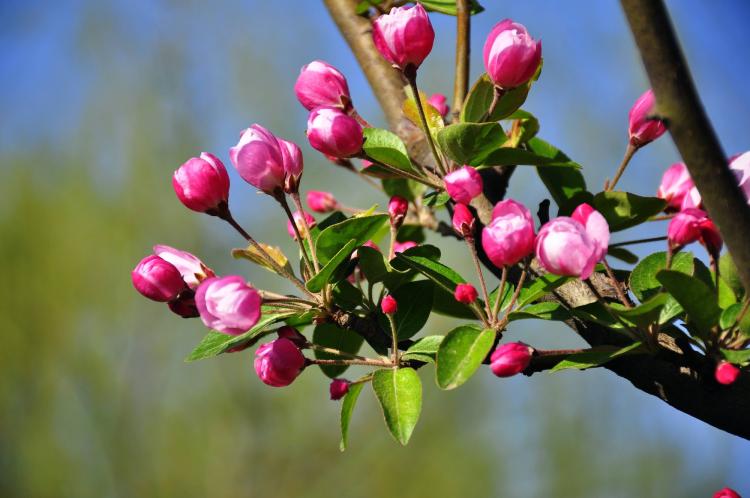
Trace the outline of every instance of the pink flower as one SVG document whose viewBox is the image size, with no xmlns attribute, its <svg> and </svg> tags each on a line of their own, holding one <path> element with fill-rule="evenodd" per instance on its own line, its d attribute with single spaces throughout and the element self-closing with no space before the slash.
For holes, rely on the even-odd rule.
<svg viewBox="0 0 750 498">
<path fill-rule="evenodd" d="M 667 232 L 668 241 L 675 246 L 683 246 L 696 241 L 700 241 L 713 254 L 718 254 L 723 244 L 720 234 L 717 228 L 706 212 L 699 209 L 692 208 L 688 208 L 676 214 L 674 218 L 670 221 Z"/>
<path fill-rule="evenodd" d="M 231 335 L 239 335 L 251 329 L 257 322 L 260 316 L 261 297 L 257 291 L 240 276 L 228 276 L 226 277 L 214 277 L 204 280 L 199 286 L 195 295 L 195 300 L 201 319 L 206 326 L 219 332 Z"/>
<path fill-rule="evenodd" d="M 335 210 L 339 208 L 339 204 L 332 193 L 321 191 L 309 191 L 306 198 L 309 207 L 312 211 L 320 213 L 327 213 Z"/>
<path fill-rule="evenodd" d="M 180 273 L 174 265 L 155 255 L 149 255 L 140 261 L 131 274 L 132 283 L 137 291 L 145 297 L 152 300 L 162 302 L 167 302 L 175 299 L 186 286 Z"/>
<path fill-rule="evenodd" d="M 738 186 L 740 187 L 749 203 L 750 205 L 750 151 L 736 156 L 731 159 L 729 167 L 734 172 L 738 182 Z"/>
<path fill-rule="evenodd" d="M 219 205 L 228 203 L 230 181 L 225 166 L 214 154 L 203 152 L 200 156 L 189 159 L 174 172 L 172 182 L 174 190 L 179 200 L 189 209 L 200 212 L 218 212 Z"/>
<path fill-rule="evenodd" d="M 279 192 L 296 192 L 303 169 L 303 162 L 301 152 L 295 144 L 278 138 L 259 124 L 254 124 L 242 132 L 239 143 L 230 149 L 230 157 L 231 161 L 243 179 L 260 190 L 270 195 L 275 195 Z"/>
<path fill-rule="evenodd" d="M 342 73 L 328 63 L 319 60 L 315 60 L 302 67 L 300 74 L 294 86 L 294 90 L 299 101 L 307 110 L 312 110 L 317 107 L 321 106 L 338 107 L 342 110 L 346 110 L 351 107 L 351 100 L 346 79 Z"/>
<path fill-rule="evenodd" d="M 596 250 L 595 257 L 597 262 L 601 261 L 607 253 L 610 235 L 608 224 L 604 217 L 589 204 L 583 203 L 576 208 L 570 217 L 582 224 L 585 228 L 586 232 L 596 245 Z"/>
<path fill-rule="evenodd" d="M 344 397 L 349 391 L 350 381 L 343 379 L 333 379 L 329 386 L 330 398 L 332 400 L 338 400 Z"/>
<path fill-rule="evenodd" d="M 498 203 L 493 210 L 491 223 L 482 230 L 482 246 L 488 257 L 496 267 L 502 267 L 508 265 L 514 265 L 533 252 L 534 244 L 534 223 L 530 212 L 521 204 L 511 199 L 507 199 Z"/>
<path fill-rule="evenodd" d="M 395 314 L 397 311 L 398 307 L 396 299 L 390 295 L 386 295 L 381 302 L 381 309 L 383 313 L 388 315 Z"/>
<path fill-rule="evenodd" d="M 298 347 L 291 340 L 284 338 L 279 338 L 271 342 L 264 344 L 256 350 L 254 364 L 255 371 L 262 382 L 273 387 L 283 387 L 291 384 L 302 371 L 305 365 L 305 359 Z"/>
<path fill-rule="evenodd" d="M 476 223 L 473 215 L 466 205 L 459 203 L 455 205 L 452 220 L 452 225 L 455 232 L 459 235 L 465 238 L 473 238 Z"/>
<path fill-rule="evenodd" d="M 600 245 L 589 236 L 583 224 L 573 218 L 565 217 L 558 217 L 545 224 L 541 229 L 536 239 L 536 254 L 542 267 L 549 272 L 557 275 L 578 276 L 582 279 L 588 278 L 594 270 L 601 249 Z"/>
<path fill-rule="evenodd" d="M 660 184 L 657 191 L 657 197 L 665 200 L 668 204 L 668 208 L 675 210 L 680 210 L 685 199 L 695 187 L 692 179 L 684 163 L 676 163 L 669 167 L 664 173 Z M 696 206 L 686 206 L 689 207 L 698 207 Z"/>
<path fill-rule="evenodd" d="M 202 262 L 199 258 L 188 252 L 179 250 L 166 245 L 157 245 L 153 247 L 154 254 L 175 266 L 181 275 L 183 280 L 191 289 L 195 290 L 203 279 L 214 277 L 215 273 Z"/>
<path fill-rule="evenodd" d="M 734 365 L 726 361 L 722 361 L 717 364 L 715 371 L 715 378 L 717 382 L 723 385 L 729 385 L 735 382 L 740 374 L 740 369 Z"/>
<path fill-rule="evenodd" d="M 446 175 L 444 179 L 446 190 L 453 200 L 459 203 L 465 204 L 469 204 L 473 198 L 482 193 L 483 187 L 483 181 L 478 171 L 474 168 L 470 166 L 464 166 Z"/>
<path fill-rule="evenodd" d="M 447 103 L 447 99 L 446 96 L 440 93 L 435 93 L 428 98 L 427 102 L 435 108 L 441 115 L 444 119 L 446 117 L 449 111 L 449 107 Z"/>
<path fill-rule="evenodd" d="M 459 302 L 465 304 L 471 304 L 475 302 L 478 297 L 478 293 L 475 287 L 468 283 L 457 284 L 454 294 L 455 299 Z"/>
<path fill-rule="evenodd" d="M 495 85 L 506 90 L 520 86 L 526 83 L 533 77 L 541 61 L 541 41 L 535 41 L 524 26 L 509 19 L 505 19 L 495 25 L 486 40 L 483 51 L 484 64 L 488 75 Z"/>
<path fill-rule="evenodd" d="M 729 487 L 726 487 L 714 493 L 713 498 L 742 498 L 738 493 Z"/>
<path fill-rule="evenodd" d="M 397 228 L 401 226 L 408 210 L 408 202 L 405 198 L 395 195 L 390 198 L 388 205 L 388 212 L 390 217 L 390 221 L 393 226 Z"/>
<path fill-rule="evenodd" d="M 293 217 L 295 221 L 294 226 L 290 219 L 287 223 L 287 231 L 290 236 L 291 237 L 296 240 L 296 234 L 294 228 L 295 224 L 297 228 L 303 238 L 307 236 L 306 232 L 305 223 L 302 217 L 307 221 L 307 226 L 311 229 L 316 226 L 316 221 L 313 216 L 306 212 L 295 211 L 293 214 Z"/>
<path fill-rule="evenodd" d="M 509 377 L 520 373 L 528 367 L 534 350 L 529 346 L 521 342 L 516 342 L 512 343 L 508 343 L 498 346 L 492 354 L 490 358 L 490 366 L 493 373 L 499 377 Z"/>
<path fill-rule="evenodd" d="M 361 125 L 353 118 L 336 108 L 330 107 L 318 107 L 309 114 L 307 125 L 307 136 L 311 146 L 324 154 L 338 158 L 346 158 L 354 156 L 360 153 L 363 143 L 363 134 Z"/>
<path fill-rule="evenodd" d="M 629 113 L 629 129 L 630 143 L 635 147 L 641 147 L 658 138 L 666 132 L 666 127 L 662 121 L 657 119 L 647 119 L 655 110 L 656 103 L 653 91 L 650 89 L 640 96 L 636 101 Z"/>
<path fill-rule="evenodd" d="M 421 4 L 410 7 L 394 7 L 389 14 L 379 16 L 374 22 L 372 34 L 375 46 L 384 58 L 399 69 L 404 70 L 410 65 L 416 70 L 431 51 L 434 41 L 434 31 L 428 16 Z"/>
<path fill-rule="evenodd" d="M 696 187 L 692 187 L 686 194 L 683 199 L 681 204 L 678 209 L 683 210 L 690 208 L 695 208 L 702 209 L 702 197 L 700 193 Z"/>
<path fill-rule="evenodd" d="M 394 253 L 396 254 L 404 252 L 407 250 L 418 246 L 418 243 L 417 243 L 413 241 L 405 241 L 403 242 L 395 242 L 394 245 Z"/>
</svg>

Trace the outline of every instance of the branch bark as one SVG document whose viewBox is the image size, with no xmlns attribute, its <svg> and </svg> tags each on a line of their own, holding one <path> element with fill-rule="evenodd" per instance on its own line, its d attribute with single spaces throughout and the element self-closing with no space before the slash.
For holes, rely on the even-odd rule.
<svg viewBox="0 0 750 498">
<path fill-rule="evenodd" d="M 747 224 L 750 219 L 750 207 L 738 186 L 736 178 L 727 166 L 727 158 L 702 105 L 664 3 L 660 0 L 620 0 L 657 99 L 657 113 L 666 123 L 674 141 L 701 195 L 706 208 L 717 225 L 737 266 L 744 287 L 750 290 L 750 231 Z"/>
<path fill-rule="evenodd" d="M 458 117 L 468 92 L 470 60 L 470 25 L 471 17 L 469 0 L 456 0 L 457 9 L 456 52 L 456 61 L 454 85 L 453 108 L 453 116 Z"/>
</svg>

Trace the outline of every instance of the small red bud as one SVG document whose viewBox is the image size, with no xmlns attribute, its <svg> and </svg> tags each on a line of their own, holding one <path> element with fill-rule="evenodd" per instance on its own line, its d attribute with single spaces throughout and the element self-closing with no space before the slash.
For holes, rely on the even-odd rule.
<svg viewBox="0 0 750 498">
<path fill-rule="evenodd" d="M 381 303 L 381 309 L 384 314 L 396 314 L 398 307 L 396 299 L 390 295 L 386 295 L 383 299 Z"/>
<path fill-rule="evenodd" d="M 478 293 L 476 289 L 472 284 L 467 283 L 457 284 L 454 294 L 455 299 L 459 302 L 465 304 L 471 304 L 475 302 L 478 297 Z"/>
<path fill-rule="evenodd" d="M 330 398 L 332 400 L 339 400 L 347 394 L 350 385 L 350 381 L 343 379 L 333 379 L 329 386 Z"/>
<path fill-rule="evenodd" d="M 734 365 L 726 361 L 722 361 L 717 364 L 715 371 L 715 378 L 717 382 L 723 385 L 729 385 L 735 382 L 738 377 L 740 373 L 740 369 Z"/>
<path fill-rule="evenodd" d="M 408 210 L 408 202 L 405 198 L 395 195 L 390 200 L 388 204 L 388 213 L 389 211 L 391 225 L 397 228 L 402 225 Z"/>
</svg>

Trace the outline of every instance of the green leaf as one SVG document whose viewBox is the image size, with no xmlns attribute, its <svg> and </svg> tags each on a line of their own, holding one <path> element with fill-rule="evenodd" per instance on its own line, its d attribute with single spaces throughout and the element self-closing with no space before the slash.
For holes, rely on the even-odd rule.
<svg viewBox="0 0 750 498">
<path fill-rule="evenodd" d="M 330 282 L 335 271 L 343 262 L 348 260 L 356 245 L 356 240 L 349 240 L 330 260 L 322 269 L 307 282 L 306 286 L 309 291 L 314 292 L 318 292 L 322 290 L 325 285 Z"/>
<path fill-rule="evenodd" d="M 333 298 L 336 305 L 346 311 L 353 311 L 364 304 L 364 297 L 360 289 L 356 287 L 346 280 L 338 281 L 333 288 Z"/>
<path fill-rule="evenodd" d="M 637 255 L 623 247 L 614 247 L 610 246 L 607 251 L 607 255 L 620 260 L 626 263 L 631 264 L 636 264 L 640 258 Z"/>
<path fill-rule="evenodd" d="M 530 165 L 545 168 L 551 167 L 556 168 L 567 168 L 578 169 L 582 167 L 577 163 L 568 159 L 554 158 L 545 157 L 528 150 L 517 148 L 502 147 L 504 148 L 498 148 L 478 161 L 471 163 L 480 167 L 515 165 Z"/>
<path fill-rule="evenodd" d="M 737 268 L 729 252 L 725 252 L 719 259 L 720 278 L 725 281 L 739 299 L 745 294 L 741 281 L 738 274 Z"/>
<path fill-rule="evenodd" d="M 410 241 L 418 243 L 423 243 L 426 239 L 424 231 L 424 227 L 421 225 L 411 225 L 403 224 L 399 229 L 397 233 L 397 242 L 405 242 Z"/>
<path fill-rule="evenodd" d="M 415 360 L 422 361 L 426 363 L 430 363 L 434 362 L 439 346 L 445 336 L 437 335 L 433 335 L 431 336 L 426 336 L 419 339 L 404 352 L 401 357 L 404 360 Z"/>
<path fill-rule="evenodd" d="M 552 368 L 549 372 L 555 372 L 566 369 L 584 369 L 599 366 L 611 360 L 623 355 L 640 353 L 641 342 L 636 342 L 623 348 L 618 348 L 614 346 L 597 346 L 583 352 L 570 355 Z"/>
<path fill-rule="evenodd" d="M 434 106 L 430 104 L 428 96 L 424 92 L 419 91 L 422 107 L 431 136 L 434 138 L 439 130 L 443 128 L 445 124 L 442 115 Z M 422 130 L 422 122 L 414 95 L 410 86 L 405 87 L 406 98 L 402 106 L 402 112 L 407 119 L 418 128 Z"/>
<path fill-rule="evenodd" d="M 743 306 L 741 303 L 735 303 L 722 311 L 719 321 L 719 325 L 722 330 L 728 330 L 735 325 L 740 312 Z"/>
<path fill-rule="evenodd" d="M 382 182 L 383 188 L 386 194 L 390 197 L 397 195 L 406 199 L 411 202 L 420 197 L 426 188 L 424 185 L 413 180 L 401 178 L 392 178 L 388 179 L 383 179 Z"/>
<path fill-rule="evenodd" d="M 370 284 L 374 284 L 382 281 L 388 290 L 393 291 L 401 285 L 411 279 L 415 274 L 414 270 L 408 269 L 401 271 L 392 267 L 383 254 L 379 251 L 369 247 L 363 246 L 357 250 L 359 261 L 359 266 Z"/>
<path fill-rule="evenodd" d="M 717 324 L 721 313 L 715 293 L 699 279 L 677 271 L 663 270 L 657 273 L 657 279 L 665 288 L 680 304 L 688 315 L 690 323 L 694 325 L 704 334 L 709 334 L 712 327 Z"/>
<path fill-rule="evenodd" d="M 424 196 L 424 201 L 426 206 L 436 208 L 444 206 L 450 199 L 450 196 L 445 192 L 439 192 L 433 191 Z"/>
<path fill-rule="evenodd" d="M 521 144 L 525 143 L 532 139 L 538 133 L 540 126 L 538 119 L 532 114 L 526 111 L 519 109 L 506 118 L 513 121 L 510 132 L 510 138 L 509 142 L 512 147 L 517 147 Z"/>
<path fill-rule="evenodd" d="M 407 251 L 396 256 L 395 260 L 421 273 L 436 283 L 449 292 L 453 293 L 457 284 L 462 283 L 466 281 L 455 271 L 439 262 L 420 256 L 410 255 Z"/>
<path fill-rule="evenodd" d="M 420 2 L 426 10 L 455 16 L 457 13 L 457 9 L 455 0 L 421 0 Z M 469 4 L 470 6 L 470 14 L 477 14 L 485 10 L 476 0 L 471 0 Z"/>
<path fill-rule="evenodd" d="M 363 342 L 363 338 L 353 331 L 341 328 L 332 323 L 321 323 L 314 328 L 312 343 L 339 350 L 348 353 L 355 354 L 359 352 Z M 318 365 L 326 376 L 333 378 L 337 377 L 347 370 L 348 366 L 344 365 Z M 314 349 L 314 354 L 317 359 L 342 359 L 335 355 L 320 351 Z"/>
<path fill-rule="evenodd" d="M 525 85 L 516 88 L 505 93 L 500 99 L 491 115 L 483 119 L 485 113 L 489 110 L 494 94 L 494 85 L 486 74 L 484 74 L 475 82 L 468 95 L 461 111 L 460 122 L 496 122 L 509 116 L 522 106 L 528 95 L 533 79 Z"/>
<path fill-rule="evenodd" d="M 694 276 L 699 279 L 713 291 L 718 293 L 718 304 L 721 309 L 725 309 L 738 301 L 733 291 L 727 283 L 720 278 L 718 282 L 719 286 L 717 291 L 716 286 L 716 280 L 715 273 L 711 270 L 698 258 L 694 258 Z"/>
<path fill-rule="evenodd" d="M 318 258 L 321 264 L 326 265 L 331 259 L 337 255 L 340 250 L 349 240 L 355 240 L 355 246 L 359 246 L 371 239 L 388 223 L 388 215 L 384 214 L 377 214 L 350 218 L 325 228 L 318 237 L 316 243 L 316 249 Z"/>
<path fill-rule="evenodd" d="M 399 340 L 408 339 L 420 331 L 429 317 L 433 302 L 434 284 L 428 280 L 406 283 L 391 293 L 398 303 L 398 309 L 394 317 Z M 380 322 L 384 330 L 390 331 L 390 325 L 386 317 L 380 314 Z"/>
<path fill-rule="evenodd" d="M 471 320 L 477 317 L 468 305 L 458 302 L 455 298 L 453 291 L 449 291 L 439 285 L 434 286 L 433 305 L 432 312 L 451 317 Z"/>
<path fill-rule="evenodd" d="M 365 385 L 362 381 L 361 383 L 351 384 L 347 393 L 342 401 L 340 418 L 341 434 L 340 449 L 342 452 L 346 450 L 348 442 L 348 432 L 351 419 L 356 403 L 361 392 Z"/>
<path fill-rule="evenodd" d="M 465 383 L 477 370 L 492 348 L 496 333 L 490 329 L 483 330 L 473 326 L 460 326 L 449 332 L 440 344 L 436 358 L 436 380 L 439 387 L 446 390 L 454 389 Z"/>
<path fill-rule="evenodd" d="M 750 361 L 750 349 L 734 350 L 725 349 L 721 349 L 721 352 L 724 357 L 726 361 L 738 365 L 747 365 Z"/>
<path fill-rule="evenodd" d="M 564 306 L 557 302 L 550 301 L 548 302 L 543 302 L 531 305 L 526 307 L 521 310 L 511 312 L 509 316 L 509 321 L 513 321 L 523 319 L 538 319 L 560 321 L 564 321 L 571 318 L 571 314 Z"/>
<path fill-rule="evenodd" d="M 548 274 L 541 275 L 532 281 L 526 283 L 519 294 L 518 303 L 518 307 L 521 308 L 539 299 L 569 281 L 574 279 L 571 277 Z"/>
<path fill-rule="evenodd" d="M 372 381 L 372 387 L 381 406 L 387 427 L 395 439 L 403 445 L 407 444 L 416 425 L 421 411 L 422 399 L 422 389 L 421 382 L 415 370 L 410 368 L 401 368 L 399 369 L 382 369 L 375 372 Z"/>
<path fill-rule="evenodd" d="M 481 164 L 485 157 L 500 147 L 507 141 L 507 137 L 498 123 L 460 123 L 451 125 L 444 128 L 437 133 L 437 141 L 441 150 L 445 155 L 459 164 L 467 164 L 476 165 Z"/>
<path fill-rule="evenodd" d="M 364 128 L 363 132 L 365 140 L 363 145 L 363 149 L 366 155 L 379 162 L 402 170 L 411 171 L 413 168 L 405 145 L 401 139 L 395 134 L 387 130 L 375 128 Z"/>
<path fill-rule="evenodd" d="M 642 223 L 662 211 L 666 205 L 666 201 L 655 197 L 643 197 L 628 192 L 616 191 L 600 192 L 594 196 L 593 205 L 606 219 L 612 232 L 623 230 Z"/>
<path fill-rule="evenodd" d="M 658 272 L 665 269 L 667 256 L 666 252 L 658 252 L 645 257 L 633 270 L 630 275 L 629 284 L 631 290 L 640 301 L 644 301 L 653 295 L 657 294 L 662 285 L 656 278 Z M 670 269 L 692 276 L 694 270 L 692 254 L 680 252 L 674 255 Z"/>
<path fill-rule="evenodd" d="M 665 307 L 671 298 L 668 294 L 662 293 L 654 296 L 643 303 L 632 308 L 627 308 L 618 303 L 613 303 L 609 306 L 619 316 L 630 323 L 645 328 L 652 324 L 658 323 L 662 323 L 661 318 Z"/>
<path fill-rule="evenodd" d="M 216 356 L 230 349 L 242 346 L 249 347 L 256 343 L 264 336 L 271 332 L 266 330 L 272 325 L 296 314 L 295 312 L 275 313 L 265 313 L 264 311 L 256 325 L 247 332 L 240 335 L 230 335 L 214 331 L 210 331 L 184 361 L 189 362 Z"/>
<path fill-rule="evenodd" d="M 570 214 L 580 203 L 592 201 L 593 197 L 587 190 L 585 180 L 581 172 L 575 168 L 555 168 L 537 167 L 537 173 L 558 206 L 561 214 Z M 548 158 L 560 163 L 571 161 L 564 153 L 552 145 L 536 136 L 527 142 L 527 147 L 536 155 Z"/>
</svg>

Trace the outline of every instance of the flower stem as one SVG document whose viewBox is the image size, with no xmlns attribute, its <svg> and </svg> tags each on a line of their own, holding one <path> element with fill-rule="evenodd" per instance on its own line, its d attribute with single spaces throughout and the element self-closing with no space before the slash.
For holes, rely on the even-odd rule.
<svg viewBox="0 0 750 498">
<path fill-rule="evenodd" d="M 633 145 L 629 143 L 622 161 L 615 174 L 613 180 L 605 185 L 605 191 L 612 191 L 615 187 L 621 177 L 626 169 L 630 161 L 638 148 Z"/>
<path fill-rule="evenodd" d="M 647 238 L 627 241 L 615 243 L 608 246 L 611 248 L 621 247 L 625 246 L 645 243 L 656 242 L 667 240 L 667 236 L 661 236 L 657 237 Z"/>
<path fill-rule="evenodd" d="M 491 320 L 491 312 L 489 295 L 479 259 L 477 253 L 473 238 L 465 237 L 465 241 L 470 253 L 479 279 L 484 301 L 485 301 L 485 309 L 488 319 Z"/>
<path fill-rule="evenodd" d="M 435 159 L 438 170 L 444 175 L 447 173 L 435 144 L 423 109 L 416 80 L 416 70 L 413 73 L 405 74 L 414 95 L 416 105 L 420 118 L 425 136 L 430 146 L 433 155 Z"/>
<path fill-rule="evenodd" d="M 517 301 L 524 284 L 527 274 L 527 268 L 524 268 L 519 278 L 516 288 L 506 311 L 503 318 L 500 322 L 496 328 L 496 330 L 500 331 L 508 324 L 509 320 L 509 316 L 512 311 Z"/>
<path fill-rule="evenodd" d="M 323 346 L 312 343 L 307 343 L 306 346 L 313 350 L 322 352 L 355 360 L 366 361 L 372 361 L 374 360 L 365 357 L 353 354 L 336 349 Z"/>
<path fill-rule="evenodd" d="M 437 190 L 443 190 L 443 186 L 427 177 L 420 176 L 404 170 L 399 169 L 389 165 L 380 162 L 364 154 L 364 159 L 367 159 L 375 165 L 379 166 L 398 176 L 408 178 Z"/>
<path fill-rule="evenodd" d="M 307 359 L 307 364 L 326 365 L 359 365 L 368 366 L 389 367 L 393 367 L 393 365 L 390 361 L 367 359 L 363 360 L 351 359 L 347 360 L 329 359 Z"/>
<path fill-rule="evenodd" d="M 313 273 L 315 268 L 309 258 L 302 236 L 292 213 L 284 195 L 283 194 L 276 197 L 284 210 L 292 226 L 302 253 L 303 258 L 310 273 Z M 305 219 L 305 221 L 305 227 L 307 224 Z"/>
<path fill-rule="evenodd" d="M 500 304 L 507 284 L 507 280 L 508 272 L 507 266 L 503 266 L 502 271 L 497 298 L 494 304 L 490 318 L 493 323 L 497 320 L 500 308 Z"/>
<path fill-rule="evenodd" d="M 312 239 L 311 231 L 307 220 L 305 215 L 306 213 L 304 210 L 298 191 L 292 194 L 292 198 L 295 205 L 298 210 L 302 215 L 303 224 L 305 229 L 305 235 L 307 240 L 315 270 L 316 273 L 320 272 L 320 267 L 318 259 L 316 253 L 315 245 Z"/>
<path fill-rule="evenodd" d="M 493 98 L 489 107 L 482 116 L 478 122 L 485 122 L 491 117 L 495 110 L 497 105 L 502 97 L 504 95 L 505 91 L 499 87 L 495 86 L 493 93 Z"/>
<path fill-rule="evenodd" d="M 390 239 L 388 255 L 388 261 L 390 261 L 394 258 L 395 254 L 395 246 L 397 235 L 397 229 L 391 223 L 390 228 Z"/>
<path fill-rule="evenodd" d="M 612 269 L 608 263 L 606 259 L 602 259 L 602 263 L 605 268 L 607 274 L 611 281 L 616 293 L 618 297 L 622 303 L 626 308 L 632 308 L 632 305 L 625 295 L 624 291 L 621 286 L 619 281 L 616 277 Z"/>
<path fill-rule="evenodd" d="M 398 343 L 397 330 L 394 317 L 392 313 L 388 313 L 387 316 L 390 325 L 392 338 L 392 362 L 393 366 L 399 366 L 399 356 Z"/>
</svg>

